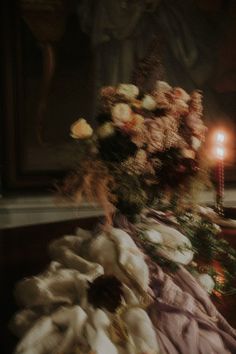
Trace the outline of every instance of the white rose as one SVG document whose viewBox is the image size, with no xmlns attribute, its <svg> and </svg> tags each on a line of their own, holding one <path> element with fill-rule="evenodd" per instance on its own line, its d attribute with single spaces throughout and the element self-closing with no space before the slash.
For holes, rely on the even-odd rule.
<svg viewBox="0 0 236 354">
<path fill-rule="evenodd" d="M 172 90 L 172 88 L 167 82 L 158 80 L 156 83 L 156 91 L 164 93 L 168 92 Z"/>
<path fill-rule="evenodd" d="M 189 149 L 182 149 L 182 156 L 185 158 L 195 159 L 195 152 L 193 150 Z"/>
<path fill-rule="evenodd" d="M 213 279 L 209 274 L 205 273 L 197 275 L 196 279 L 201 286 L 210 294 L 211 294 L 215 286 L 215 283 Z"/>
<path fill-rule="evenodd" d="M 138 87 L 132 84 L 120 84 L 117 89 L 117 93 L 124 96 L 128 99 L 133 99 L 138 96 L 139 92 L 139 91 Z"/>
<path fill-rule="evenodd" d="M 157 105 L 157 104 L 154 98 L 150 95 L 145 95 L 145 96 L 142 101 L 142 108 L 149 110 L 151 110 L 151 111 L 156 109 Z"/>
<path fill-rule="evenodd" d="M 75 139 L 85 139 L 91 137 L 93 133 L 93 129 L 91 127 L 86 121 L 85 119 L 81 118 L 79 119 L 71 125 L 71 137 L 73 137 Z"/>
<path fill-rule="evenodd" d="M 173 91 L 176 98 L 183 100 L 184 102 L 188 102 L 190 99 L 191 98 L 189 94 L 183 89 L 179 87 L 175 87 Z"/>
<path fill-rule="evenodd" d="M 132 115 L 132 111 L 128 104 L 123 103 L 119 103 L 115 105 L 112 110 L 112 119 L 115 125 L 119 127 L 121 127 L 126 123 L 127 123 L 133 119 Z"/>
<path fill-rule="evenodd" d="M 193 149 L 196 151 L 200 148 L 202 143 L 197 137 L 193 136 L 192 135 L 191 140 Z"/>
<path fill-rule="evenodd" d="M 132 130 L 138 130 L 141 126 L 142 128 L 143 122 L 144 124 L 144 119 L 141 115 L 137 114 L 133 114 L 132 121 Z"/>
<path fill-rule="evenodd" d="M 188 105 L 184 100 L 180 99 L 175 99 L 174 104 L 174 110 L 178 111 L 180 114 L 184 114 L 188 113 L 189 109 L 189 106 Z"/>
<path fill-rule="evenodd" d="M 98 137 L 102 139 L 110 136 L 114 134 L 115 131 L 113 123 L 109 122 L 106 122 L 97 129 L 97 133 Z"/>
<path fill-rule="evenodd" d="M 194 130 L 196 126 L 197 127 L 202 124 L 202 122 L 198 115 L 199 114 L 194 113 L 190 113 L 186 118 L 186 123 L 189 128 L 193 130 Z"/>
</svg>

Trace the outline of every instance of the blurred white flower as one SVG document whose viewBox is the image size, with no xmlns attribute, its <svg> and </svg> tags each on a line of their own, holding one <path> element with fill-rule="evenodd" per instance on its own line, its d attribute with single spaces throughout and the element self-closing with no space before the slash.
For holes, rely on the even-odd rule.
<svg viewBox="0 0 236 354">
<path fill-rule="evenodd" d="M 132 111 L 129 105 L 124 103 L 117 103 L 112 109 L 112 119 L 115 125 L 119 127 L 122 127 L 125 123 L 129 122 L 133 119 L 132 115 Z"/>
<path fill-rule="evenodd" d="M 178 98 L 179 99 L 175 99 L 173 106 L 173 111 L 175 111 L 179 113 L 180 114 L 184 114 L 188 113 L 189 109 L 189 107 L 187 103 L 183 100 Z"/>
<path fill-rule="evenodd" d="M 128 99 L 133 99 L 138 96 L 139 92 L 139 91 L 138 87 L 132 84 L 120 84 L 117 89 L 117 93 L 124 96 Z"/>
<path fill-rule="evenodd" d="M 193 134 L 194 134 L 203 141 L 204 141 L 207 128 L 202 121 L 197 113 L 190 113 L 186 118 L 186 123 L 188 127 L 192 130 Z"/>
<path fill-rule="evenodd" d="M 206 273 L 203 273 L 196 276 L 196 279 L 201 286 L 210 294 L 211 294 L 215 286 L 215 283 L 213 279 L 210 275 Z"/>
<path fill-rule="evenodd" d="M 84 118 L 80 118 L 72 124 L 70 129 L 71 131 L 71 137 L 73 137 L 75 139 L 85 139 L 91 137 L 93 133 L 93 129 L 91 127 L 86 121 Z"/>
<path fill-rule="evenodd" d="M 184 148 L 186 149 L 182 149 L 181 153 L 184 158 L 195 159 L 195 152 L 193 150 L 189 149 Z"/>
<path fill-rule="evenodd" d="M 196 151 L 200 148 L 202 143 L 197 137 L 193 136 L 192 135 L 191 140 L 193 149 Z"/>
<path fill-rule="evenodd" d="M 156 83 L 156 91 L 158 91 L 158 93 L 164 93 L 168 92 L 172 90 L 172 88 L 167 82 L 158 80 Z"/>
<path fill-rule="evenodd" d="M 97 129 L 97 133 L 98 137 L 102 139 L 110 136 L 114 134 L 115 131 L 114 126 L 112 122 L 106 122 Z"/>
<path fill-rule="evenodd" d="M 198 125 L 202 123 L 200 119 L 198 114 L 196 113 L 190 113 L 186 118 L 186 122 L 187 126 L 191 129 L 193 129 Z"/>
<path fill-rule="evenodd" d="M 191 98 L 189 94 L 183 89 L 179 87 L 175 87 L 173 90 L 174 96 L 178 99 L 180 99 L 184 101 L 185 102 L 191 101 L 190 100 Z"/>
<path fill-rule="evenodd" d="M 157 105 L 157 104 L 154 98 L 150 95 L 145 95 L 142 101 L 142 108 L 149 110 L 151 110 L 151 111 L 156 109 Z"/>
</svg>

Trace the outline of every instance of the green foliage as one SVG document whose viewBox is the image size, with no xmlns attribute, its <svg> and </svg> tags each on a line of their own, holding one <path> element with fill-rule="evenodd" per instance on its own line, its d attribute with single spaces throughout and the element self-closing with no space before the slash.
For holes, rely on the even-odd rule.
<svg viewBox="0 0 236 354">
<path fill-rule="evenodd" d="M 101 157 L 105 162 L 120 163 L 129 157 L 134 156 L 137 151 L 137 147 L 129 138 L 126 134 L 117 130 L 113 135 L 102 139 L 99 139 L 98 143 L 99 151 Z"/>
<path fill-rule="evenodd" d="M 147 197 L 141 186 L 138 176 L 134 174 L 130 174 L 120 168 L 116 168 L 116 166 L 109 166 L 111 167 L 110 171 L 115 181 L 115 189 L 114 193 L 117 198 L 116 207 L 120 210 L 122 214 L 126 215 L 130 221 L 134 221 L 136 215 L 140 213 L 145 206 L 147 201 Z"/>
<path fill-rule="evenodd" d="M 236 276 L 236 250 L 230 246 L 230 244 L 224 239 L 219 236 L 219 229 L 217 225 L 199 216 L 188 213 L 178 217 L 181 227 L 186 236 L 189 237 L 195 251 L 197 257 L 205 266 L 208 270 L 209 274 L 211 273 L 216 283 L 215 289 L 225 294 L 234 292 L 236 290 L 231 285 Z M 216 269 L 213 265 L 216 261 L 218 265 Z"/>
</svg>

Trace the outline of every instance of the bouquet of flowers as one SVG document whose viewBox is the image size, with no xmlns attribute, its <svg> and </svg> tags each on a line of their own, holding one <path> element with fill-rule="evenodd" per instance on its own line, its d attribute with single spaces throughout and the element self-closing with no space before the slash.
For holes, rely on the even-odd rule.
<svg viewBox="0 0 236 354">
<path fill-rule="evenodd" d="M 103 87 L 100 91 L 99 99 L 100 105 L 97 117 L 97 128 L 93 129 L 83 117 L 79 119 L 71 125 L 71 136 L 78 144 L 78 165 L 76 170 L 66 179 L 61 189 L 66 195 L 79 202 L 83 199 L 99 203 L 104 209 L 107 225 L 114 225 L 115 215 L 122 215 L 136 225 L 141 221 L 142 226 L 139 235 L 139 241 L 148 254 L 153 256 L 156 262 L 173 270 L 178 268 L 178 263 L 188 265 L 195 256 L 195 266 L 188 268 L 197 276 L 201 273 L 209 276 L 206 287 L 212 292 L 214 288 L 218 291 L 232 291 L 231 282 L 236 270 L 236 253 L 226 242 L 219 239 L 220 228 L 197 212 L 197 204 L 193 197 L 194 193 L 199 192 L 198 186 L 207 182 L 207 169 L 203 162 L 206 158 L 204 154 L 204 144 L 207 128 L 203 121 L 202 93 L 196 90 L 189 94 L 181 87 L 172 87 L 166 82 L 157 80 L 155 88 L 146 94 L 133 84 L 120 84 L 116 87 Z M 151 210 L 161 212 L 158 217 L 177 228 L 187 236 L 173 235 L 166 241 L 154 241 L 143 237 L 144 214 Z M 212 265 L 217 260 L 222 264 L 220 276 Z M 231 262 L 225 261 L 225 254 L 231 254 Z M 150 226 L 144 226 L 145 233 Z"/>
<path fill-rule="evenodd" d="M 97 117 L 98 125 L 94 131 L 84 118 L 78 119 L 71 127 L 71 135 L 78 143 L 79 167 L 63 182 L 62 191 L 77 201 L 83 198 L 101 204 L 104 209 L 107 222 L 96 226 L 94 230 L 77 229 L 74 235 L 67 235 L 53 242 L 50 246 L 52 261 L 46 271 L 38 276 L 23 280 L 16 288 L 18 299 L 26 308 L 15 316 L 14 330 L 22 338 L 16 349 L 16 354 L 46 354 L 50 353 L 61 354 L 165 354 L 214 353 L 228 354 L 236 351 L 236 339 L 235 332 L 222 317 L 209 299 L 208 294 L 225 291 L 236 272 L 236 252 L 223 240 L 218 238 L 219 227 L 196 212 L 192 212 L 189 198 L 191 185 L 202 174 L 201 155 L 201 146 L 205 138 L 206 128 L 202 120 L 201 94 L 196 90 L 190 95 L 180 88 L 172 88 L 166 82 L 158 81 L 154 90 L 144 94 L 134 85 L 122 84 L 117 87 L 104 87 L 100 93 L 100 111 Z M 212 261 L 217 261 L 221 265 L 220 272 L 213 270 Z M 181 213 L 176 212 L 181 205 Z"/>
<path fill-rule="evenodd" d="M 200 91 L 195 91 L 189 94 L 179 87 L 172 87 L 164 81 L 157 81 L 155 89 L 151 92 L 145 93 L 139 90 L 137 86 L 130 84 L 121 84 L 116 87 L 103 87 L 100 92 L 100 109 L 97 118 L 98 126 L 95 132 L 83 117 L 79 119 L 71 126 L 71 136 L 79 142 L 80 166 L 67 180 L 62 188 L 65 192 L 78 200 L 82 197 L 98 202 L 102 205 L 109 220 L 115 208 L 132 220 L 145 207 L 157 204 L 160 206 L 163 201 L 171 203 L 178 201 L 178 206 L 190 193 L 192 182 L 204 174 L 201 165 L 201 146 L 205 139 L 206 127 L 202 120 L 202 97 Z"/>
</svg>

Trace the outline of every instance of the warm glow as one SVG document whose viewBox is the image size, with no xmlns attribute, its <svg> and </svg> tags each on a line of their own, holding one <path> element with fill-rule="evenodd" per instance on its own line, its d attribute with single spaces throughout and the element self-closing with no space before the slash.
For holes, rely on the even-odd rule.
<svg viewBox="0 0 236 354">
<path fill-rule="evenodd" d="M 220 133 L 217 133 L 216 139 L 217 143 L 222 144 L 225 140 L 225 136 L 222 132 L 218 132 Z"/>
<path fill-rule="evenodd" d="M 216 147 L 216 154 L 217 158 L 222 159 L 224 158 L 224 148 L 220 147 Z"/>
</svg>

